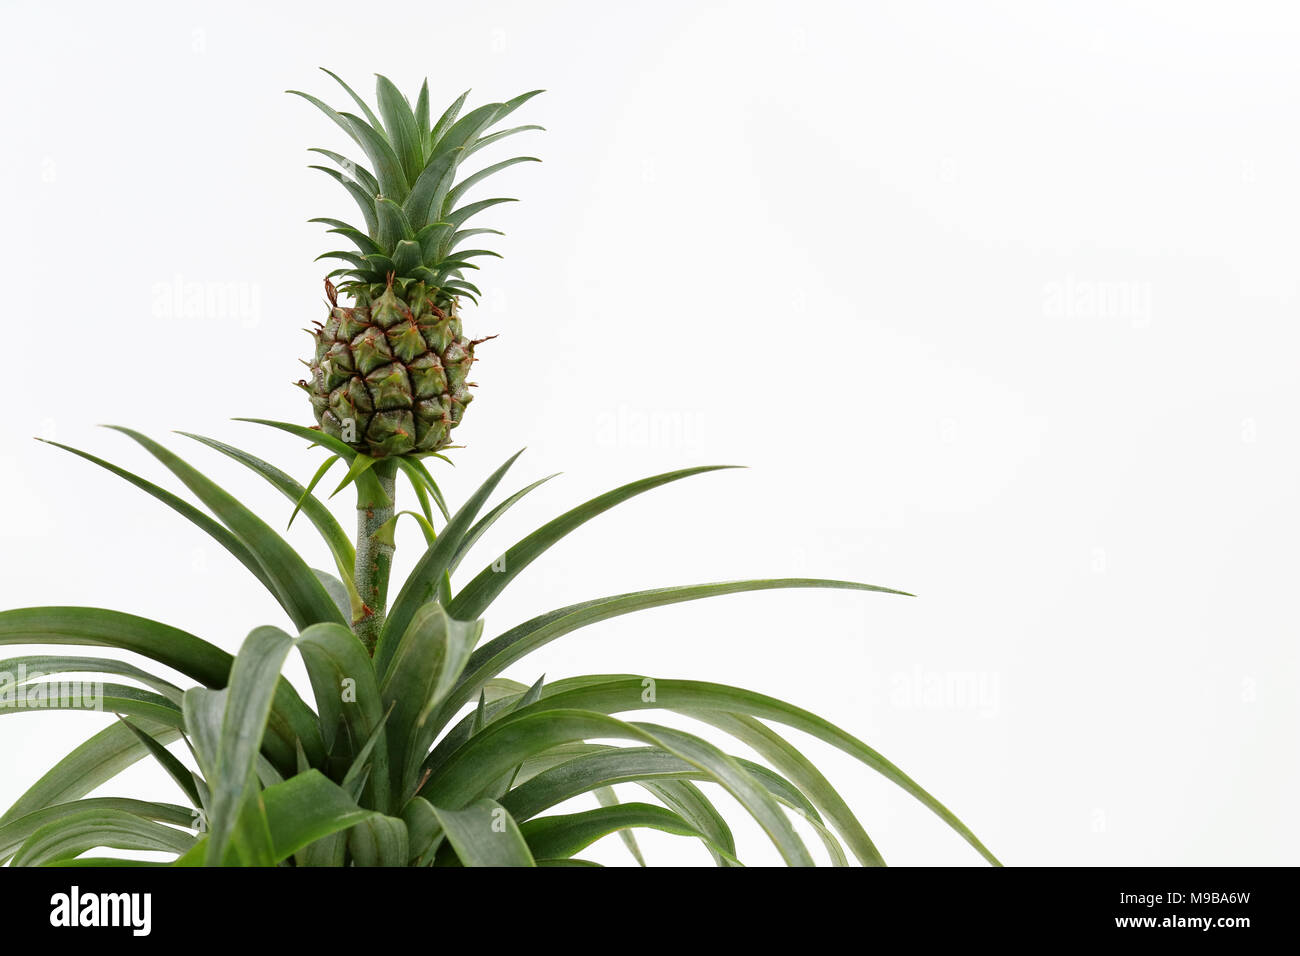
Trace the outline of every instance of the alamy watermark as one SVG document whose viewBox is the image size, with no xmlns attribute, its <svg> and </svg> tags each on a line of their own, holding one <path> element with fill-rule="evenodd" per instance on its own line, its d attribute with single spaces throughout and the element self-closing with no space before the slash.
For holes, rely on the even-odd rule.
<svg viewBox="0 0 1300 956">
<path fill-rule="evenodd" d="M 50 926 L 58 928 L 92 927 L 97 928 L 129 928 L 136 937 L 148 936 L 151 932 L 152 896 L 147 892 L 118 893 L 106 892 L 83 892 L 79 886 L 73 884 L 67 893 L 55 893 L 51 898 Z"/>
<path fill-rule="evenodd" d="M 1063 279 L 1045 283 L 1043 290 L 1043 314 L 1050 318 L 1114 320 L 1125 320 L 1134 328 L 1144 328 L 1152 322 L 1154 306 L 1153 283 L 1142 281 L 1083 279 L 1068 273 Z"/>
<path fill-rule="evenodd" d="M 157 282 L 152 287 L 152 316 L 157 319 L 172 320 L 234 321 L 244 328 L 254 328 L 261 322 L 261 285 L 253 282 L 191 280 L 177 273 L 170 282 Z"/>
<path fill-rule="evenodd" d="M 920 710 L 967 710 L 987 719 L 996 716 L 1000 708 L 1001 698 L 1000 673 L 983 671 L 928 671 L 916 666 L 910 671 L 893 673 L 890 680 L 889 699 L 894 708 Z"/>
<path fill-rule="evenodd" d="M 699 411 L 691 409 L 648 408 L 621 405 L 599 412 L 594 418 L 594 436 L 596 445 L 601 448 L 679 449 L 695 447 L 701 443 L 702 417 Z"/>
<path fill-rule="evenodd" d="M 60 680 L 36 683 L 49 675 L 36 670 L 29 671 L 25 664 L 19 664 L 15 671 L 0 671 L 0 709 L 76 709 L 103 711 L 103 683 L 98 681 Z"/>
</svg>

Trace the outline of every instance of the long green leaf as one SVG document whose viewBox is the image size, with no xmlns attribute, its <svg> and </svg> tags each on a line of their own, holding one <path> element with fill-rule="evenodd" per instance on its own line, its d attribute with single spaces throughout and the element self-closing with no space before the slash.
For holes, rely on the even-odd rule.
<svg viewBox="0 0 1300 956">
<path fill-rule="evenodd" d="M 444 520 L 450 520 L 450 514 L 444 497 L 438 485 L 429 472 L 427 468 L 421 460 L 409 458 L 398 458 L 397 462 L 400 468 L 406 473 L 414 488 L 418 489 L 422 486 L 434 499 Z"/>
<path fill-rule="evenodd" d="M 311 624 L 328 621 L 344 623 L 334 603 L 306 563 L 278 534 L 238 501 L 172 452 L 140 433 L 120 426 L 109 426 L 139 443 L 170 470 L 231 529 L 258 558 L 287 601 L 286 610 L 298 628 L 303 629 Z"/>
<path fill-rule="evenodd" d="M 239 538 L 223 525 L 185 500 L 151 482 L 91 454 L 70 446 L 47 440 L 50 445 L 60 448 L 95 464 L 126 480 L 162 502 L 205 532 L 237 559 L 265 586 L 278 601 L 283 604 L 283 599 L 275 583 L 254 554 Z"/>
<path fill-rule="evenodd" d="M 329 510 L 306 488 L 280 469 L 240 449 L 223 442 L 188 432 L 179 432 L 181 434 L 216 450 L 249 468 L 261 476 L 295 503 L 294 514 L 300 509 L 308 518 L 324 540 L 336 562 L 341 578 L 346 581 L 352 579 L 355 562 L 355 549 L 347 535 Z"/>
<path fill-rule="evenodd" d="M 485 533 L 514 505 L 532 491 L 556 477 L 560 473 L 555 473 L 534 482 L 513 494 L 496 506 L 479 520 L 464 537 L 460 546 L 449 567 L 449 572 L 454 573 L 472 548 Z"/>
<path fill-rule="evenodd" d="M 358 135 L 352 126 L 344 119 L 342 115 L 315 96 L 296 90 L 289 90 L 285 92 L 301 97 L 314 105 L 333 121 L 359 145 L 363 145 Z"/>
<path fill-rule="evenodd" d="M 230 654 L 189 633 L 149 619 L 112 610 L 80 607 L 34 607 L 0 611 L 0 644 L 50 644 L 112 647 L 140 654 L 178 671 L 207 686 L 220 687 L 225 685 L 233 659 Z"/>
<path fill-rule="evenodd" d="M 429 141 L 431 146 L 435 146 L 444 134 L 456 120 L 463 105 L 470 91 L 468 89 L 458 97 L 446 110 L 435 124 L 431 131 Z"/>
<path fill-rule="evenodd" d="M 359 186 L 370 199 L 373 206 L 374 196 L 380 192 L 378 181 L 371 172 L 362 165 L 336 152 L 326 149 L 314 147 L 308 150 L 325 156 L 335 163 L 340 169 L 341 173 Z"/>
<path fill-rule="evenodd" d="M 148 754 L 148 750 L 128 728 L 118 723 L 105 728 L 74 749 L 57 763 L 21 796 L 0 819 L 0 827 L 47 808 L 77 800 L 126 769 Z M 141 722 L 140 726 L 161 742 L 168 743 L 177 739 L 181 733 L 173 727 L 149 722 Z"/>
<path fill-rule="evenodd" d="M 61 673 L 109 674 L 128 677 L 139 681 L 174 703 L 179 704 L 182 693 L 181 689 L 172 683 L 125 662 L 109 658 L 53 655 L 29 655 L 0 661 L 0 691 L 8 684 L 19 685 Z"/>
<path fill-rule="evenodd" d="M 140 717 L 166 725 L 181 726 L 181 710 L 174 703 L 159 694 L 126 685 L 92 682 L 37 682 L 17 687 L 0 688 L 0 715 L 49 710 L 73 710 L 116 713 Z"/>
<path fill-rule="evenodd" d="M 377 128 L 381 125 L 379 119 L 364 99 L 353 90 L 342 78 L 332 71 L 324 67 L 320 69 L 338 83 L 365 115 L 372 126 Z"/>
<path fill-rule="evenodd" d="M 525 765 L 520 784 L 501 800 L 518 820 L 525 821 L 565 801 L 618 783 L 635 783 L 651 793 L 710 838 L 704 843 L 720 866 L 738 866 L 734 839 L 724 818 L 691 781 L 712 781 L 710 775 L 677 756 L 657 747 L 614 747 L 606 745 L 583 745 L 579 747 L 555 748 Z M 816 810 L 804 800 L 794 786 L 769 769 L 742 758 L 734 759 L 780 803 L 791 807 L 817 826 Z"/>
<path fill-rule="evenodd" d="M 346 583 L 334 574 L 314 567 L 313 572 L 321 582 L 339 610 L 341 614 L 354 620 L 359 619 L 363 616 L 363 605 L 356 591 L 355 584 L 350 581 Z"/>
<path fill-rule="evenodd" d="M 472 154 L 505 138 L 526 131 L 543 131 L 545 127 L 535 124 L 527 124 L 492 133 L 481 137 L 466 149 L 467 156 Z"/>
<path fill-rule="evenodd" d="M 460 181 L 447 195 L 445 202 L 449 208 L 453 207 L 466 192 L 492 174 L 520 163 L 529 162 L 541 162 L 537 157 L 520 156 L 490 165 Z"/>
<path fill-rule="evenodd" d="M 457 595 L 448 611 L 457 619 L 468 620 L 480 617 L 490 604 L 518 574 L 554 544 L 591 519 L 633 497 L 668 483 L 692 476 L 735 466 L 703 466 L 675 471 L 632 482 L 597 497 L 552 520 L 510 548 L 495 562 L 486 568 Z"/>
<path fill-rule="evenodd" d="M 441 151 L 430 159 L 414 181 L 412 188 L 403 205 L 404 210 L 413 228 L 418 231 L 435 222 L 441 207 L 442 197 L 450 187 L 457 166 L 464 153 L 462 148 L 450 148 Z"/>
<path fill-rule="evenodd" d="M 152 736 L 124 717 L 118 717 L 132 731 L 188 798 L 194 807 L 201 808 L 203 804 L 194 773 Z"/>
</svg>

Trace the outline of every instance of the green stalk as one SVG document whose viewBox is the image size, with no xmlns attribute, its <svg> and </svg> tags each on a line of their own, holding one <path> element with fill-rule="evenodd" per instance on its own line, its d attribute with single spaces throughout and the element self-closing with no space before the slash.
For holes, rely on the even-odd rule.
<svg viewBox="0 0 1300 956">
<path fill-rule="evenodd" d="M 391 522 L 395 513 L 396 461 L 382 459 L 358 479 L 356 559 L 354 581 L 363 605 L 361 616 L 352 622 L 352 630 L 372 654 L 385 620 L 387 605 L 388 587 L 395 547 Z"/>
</svg>

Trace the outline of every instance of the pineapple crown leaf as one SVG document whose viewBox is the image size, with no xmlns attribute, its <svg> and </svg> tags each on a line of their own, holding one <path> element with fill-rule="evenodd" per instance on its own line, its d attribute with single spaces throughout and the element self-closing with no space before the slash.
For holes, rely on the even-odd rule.
<svg viewBox="0 0 1300 956">
<path fill-rule="evenodd" d="M 464 269 L 478 269 L 468 259 L 499 254 L 489 249 L 458 249 L 463 241 L 477 235 L 504 235 L 498 229 L 461 227 L 473 216 L 496 205 L 518 200 L 501 197 L 461 203 L 467 193 L 493 174 L 518 164 L 541 161 L 535 156 L 517 156 L 488 165 L 461 178 L 461 165 L 469 156 L 507 136 L 543 127 L 532 125 L 492 130 L 504 119 L 543 90 L 530 91 L 506 101 L 486 104 L 460 115 L 470 91 L 463 93 L 432 123 L 427 79 L 422 86 L 414 106 L 386 76 L 376 75 L 376 111 L 337 74 L 322 68 L 350 97 L 360 114 L 336 109 L 309 93 L 287 90 L 313 104 L 345 132 L 366 158 L 368 166 L 326 148 L 311 148 L 338 166 L 311 165 L 343 185 L 363 212 L 364 228 L 327 216 L 311 219 L 352 242 L 357 251 L 330 251 L 317 258 L 341 258 L 349 267 L 330 272 L 330 278 L 343 277 L 345 286 L 383 283 L 387 274 L 422 281 L 438 290 L 440 298 L 468 297 L 475 300 L 480 291 L 464 279 Z"/>
</svg>

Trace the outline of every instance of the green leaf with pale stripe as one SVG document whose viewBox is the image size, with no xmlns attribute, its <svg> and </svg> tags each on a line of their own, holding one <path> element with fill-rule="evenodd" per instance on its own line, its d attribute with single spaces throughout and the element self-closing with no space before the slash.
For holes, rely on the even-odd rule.
<svg viewBox="0 0 1300 956">
<path fill-rule="evenodd" d="M 445 133 L 458 118 L 460 110 L 468 96 L 470 91 L 466 90 L 445 110 L 431 131 L 429 141 L 431 145 L 436 145 Z"/>
<path fill-rule="evenodd" d="M 310 770 L 266 790 L 262 795 L 270 831 L 274 843 L 276 863 L 284 860 L 318 840 L 347 829 L 371 817 L 373 813 L 357 806 L 340 787 L 316 770 Z"/>
<path fill-rule="evenodd" d="M 231 840 L 253 777 L 256 760 L 270 712 L 283 663 L 294 642 L 289 636 L 275 628 L 256 628 L 244 642 L 232 668 L 229 688 L 221 693 L 223 705 L 219 729 L 213 726 L 214 707 L 191 708 L 191 698 L 196 692 L 186 693 L 186 724 L 196 736 L 201 727 L 206 736 L 205 747 L 199 749 L 200 760 L 208 760 L 204 770 L 212 795 L 209 817 L 209 864 L 220 863 Z M 214 699 L 217 693 L 203 692 Z"/>
<path fill-rule="evenodd" d="M 339 112 L 339 116 L 345 121 L 369 159 L 380 188 L 380 193 L 392 200 L 400 202 L 407 195 L 409 185 L 399 160 L 385 137 L 363 119 L 347 112 Z"/>
<path fill-rule="evenodd" d="M 416 118 L 408 101 L 387 77 L 379 75 L 377 79 L 377 100 L 385 129 L 404 170 L 407 182 L 414 182 L 424 164 L 423 131 L 417 125 Z"/>
<path fill-rule="evenodd" d="M 309 628 L 297 639 L 297 646 L 306 666 L 319 712 L 327 749 L 334 750 L 333 733 L 341 725 L 346 728 L 350 739 L 344 751 L 345 759 L 353 759 L 368 739 L 377 734 L 382 741 L 385 711 L 380 690 L 366 648 L 350 630 L 340 625 L 324 624 Z M 391 797 L 387 746 L 378 746 L 371 758 L 373 770 L 369 783 L 376 806 L 381 810 L 389 808 Z"/>
<path fill-rule="evenodd" d="M 69 607 L 21 608 L 0 613 L 0 644 L 68 644 L 115 647 L 141 654 L 178 671 L 209 687 L 225 687 L 233 660 L 230 654 L 186 632 L 145 618 L 105 609 Z M 314 764 L 325 756 L 314 716 L 287 682 L 282 681 L 276 692 L 273 734 L 267 741 L 268 752 L 280 767 L 292 768 L 294 737 L 301 739 Z"/>
<path fill-rule="evenodd" d="M 353 865 L 360 867 L 380 867 L 405 866 L 411 858 L 408 833 L 405 822 L 398 818 L 376 814 L 372 814 L 348 830 L 348 846 L 353 858 Z"/>
<path fill-rule="evenodd" d="M 642 867 L 647 866 L 646 861 L 638 843 L 630 827 L 619 827 L 618 833 L 622 843 L 637 864 Z M 609 808 L 619 806 L 621 802 L 612 787 L 599 787 L 593 792 L 602 808 Z M 568 856 L 573 854 L 543 853 L 544 857 Z"/>
<path fill-rule="evenodd" d="M 433 812 L 445 832 L 447 840 L 460 862 L 466 867 L 531 867 L 535 865 L 532 854 L 515 821 L 498 802 L 484 798 L 462 809 L 450 810 L 433 805 Z"/>
<path fill-rule="evenodd" d="M 662 802 L 707 837 L 703 843 L 718 866 L 731 867 L 742 865 L 736 858 L 736 848 L 733 834 L 724 817 L 696 785 L 688 780 L 657 779 L 653 781 L 645 780 L 637 781 L 638 785 Z"/>
<path fill-rule="evenodd" d="M 454 685 L 481 631 L 482 623 L 453 621 L 439 604 L 435 602 L 426 605 L 417 612 L 398 645 L 381 685 L 383 707 L 392 712 L 386 728 L 394 792 L 404 799 L 413 794 L 423 760 L 433 739 L 434 729 L 426 725 L 432 709 L 439 705 Z"/>
<path fill-rule="evenodd" d="M 617 803 L 593 810 L 535 818 L 520 825 L 520 830 L 534 856 L 543 859 L 569 858 L 600 839 L 613 833 L 625 834 L 632 828 L 651 828 L 674 834 L 699 838 L 707 843 L 708 838 L 677 814 L 666 808 L 643 803 Z M 638 863 L 645 865 L 637 852 Z"/>
<path fill-rule="evenodd" d="M 193 834 L 141 817 L 123 810 L 106 808 L 87 810 L 60 817 L 38 828 L 14 855 L 11 865 L 17 867 L 38 866 L 51 861 L 75 857 L 89 850 L 102 847 L 118 849 L 183 853 L 196 842 Z"/>
</svg>

